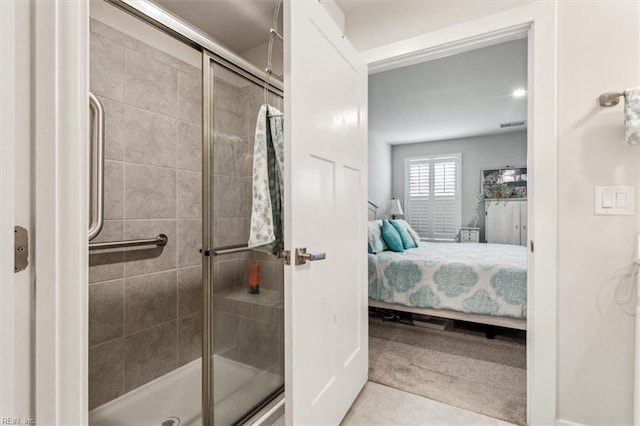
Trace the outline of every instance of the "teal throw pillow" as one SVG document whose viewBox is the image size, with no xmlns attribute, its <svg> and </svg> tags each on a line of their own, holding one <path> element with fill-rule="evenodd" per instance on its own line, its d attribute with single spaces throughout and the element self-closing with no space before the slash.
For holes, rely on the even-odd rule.
<svg viewBox="0 0 640 426">
<path fill-rule="evenodd" d="M 417 247 L 419 246 L 421 241 L 420 236 L 409 224 L 409 223 L 404 220 L 400 219 L 396 219 L 395 221 L 399 224 L 405 229 L 406 229 L 413 239 L 416 246 Z"/>
<path fill-rule="evenodd" d="M 403 252 L 404 248 L 401 237 L 396 229 L 390 224 L 388 220 L 384 220 L 382 224 L 381 229 L 382 238 L 391 250 L 395 252 Z"/>
<path fill-rule="evenodd" d="M 409 249 L 417 247 L 412 236 L 410 234 L 405 226 L 400 222 L 396 220 L 391 220 L 390 222 L 393 227 L 397 230 L 402 242 L 404 249 Z"/>
</svg>

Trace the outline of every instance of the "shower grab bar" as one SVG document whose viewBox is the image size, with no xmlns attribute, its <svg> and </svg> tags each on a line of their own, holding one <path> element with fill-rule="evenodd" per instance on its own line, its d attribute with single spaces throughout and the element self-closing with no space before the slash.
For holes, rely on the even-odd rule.
<svg viewBox="0 0 640 426">
<path fill-rule="evenodd" d="M 91 243 L 89 245 L 89 250 L 100 250 L 107 249 L 124 248 L 149 245 L 164 246 L 168 243 L 168 236 L 162 233 L 157 235 L 153 238 L 147 239 L 130 240 L 109 242 Z"/>
<path fill-rule="evenodd" d="M 104 110 L 98 98 L 90 92 L 89 97 L 90 110 L 93 114 L 91 134 L 91 144 L 90 151 L 91 155 L 90 174 L 90 187 L 89 224 L 88 237 L 89 241 L 93 240 L 101 231 L 104 223 L 104 149 L 105 144 L 104 135 Z"/>
<path fill-rule="evenodd" d="M 244 245 L 246 246 L 240 246 L 221 249 L 214 249 L 213 251 L 213 255 L 215 256 L 239 253 L 252 250 L 254 248 Z"/>
</svg>

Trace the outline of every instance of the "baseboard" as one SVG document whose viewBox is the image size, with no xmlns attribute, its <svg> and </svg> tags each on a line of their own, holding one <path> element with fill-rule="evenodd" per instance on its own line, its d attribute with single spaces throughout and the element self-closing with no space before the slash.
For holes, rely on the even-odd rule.
<svg viewBox="0 0 640 426">
<path fill-rule="evenodd" d="M 580 423 L 570 421 L 566 420 L 558 419 L 556 421 L 556 426 L 587 426 Z"/>
</svg>

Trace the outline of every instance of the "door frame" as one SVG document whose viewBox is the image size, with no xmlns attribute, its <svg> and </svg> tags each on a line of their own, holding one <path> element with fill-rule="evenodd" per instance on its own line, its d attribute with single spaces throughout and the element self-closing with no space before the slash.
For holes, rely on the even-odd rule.
<svg viewBox="0 0 640 426">
<path fill-rule="evenodd" d="M 35 52 L 33 97 L 35 101 L 34 151 L 36 175 L 34 189 L 36 245 L 35 250 L 38 291 L 35 300 L 35 419 L 40 424 L 88 424 L 88 200 L 86 184 L 89 178 L 88 162 L 89 106 L 89 27 L 90 17 L 88 1 L 70 2 L 59 1 L 41 2 L 33 1 L 34 17 L 29 26 L 34 35 L 30 48 Z M 207 50 L 247 72 L 247 78 L 262 78 L 261 70 L 150 3 L 130 0 L 106 0 L 144 20 L 153 26 L 181 40 Z M 277 78 L 272 78 L 269 85 L 281 91 L 283 85 Z"/>
<path fill-rule="evenodd" d="M 557 170 L 556 111 L 556 1 L 544 2 L 540 1 L 524 6 L 368 50 L 362 53 L 371 74 L 455 54 L 505 41 L 528 37 L 528 164 L 530 179 L 528 191 L 528 239 L 535 242 L 535 251 L 528 260 L 527 377 L 527 424 L 555 424 L 557 415 Z"/>
<path fill-rule="evenodd" d="M 33 1 L 34 14 L 30 24 L 33 36 L 30 48 L 35 61 L 32 66 L 34 110 L 34 175 L 35 257 L 36 290 L 35 303 L 35 419 L 38 424 L 88 424 L 88 199 L 86 184 L 89 178 L 88 166 L 89 104 L 89 1 Z"/>
<path fill-rule="evenodd" d="M 3 208 L 0 208 L 0 284 L 0 348 L 15 348 L 16 335 L 14 291 L 13 249 L 15 217 L 14 201 L 15 197 L 15 139 L 16 135 L 15 122 L 16 79 L 15 70 L 16 49 L 15 2 L 0 2 L 0 56 L 4 59 L 0 64 L 0 91 L 3 95 L 3 101 L 0 107 L 0 198 Z M 15 387 L 15 359 L 13 350 L 1 350 L 0 355 L 0 416 L 14 416 L 16 406 L 13 391 Z"/>
</svg>

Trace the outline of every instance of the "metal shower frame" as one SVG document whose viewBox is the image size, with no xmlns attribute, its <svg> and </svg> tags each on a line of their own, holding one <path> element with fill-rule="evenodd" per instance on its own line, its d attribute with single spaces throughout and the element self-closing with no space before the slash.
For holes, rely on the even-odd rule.
<svg viewBox="0 0 640 426">
<path fill-rule="evenodd" d="M 273 73 L 266 73 L 216 41 L 207 34 L 181 20 L 157 5 L 148 1 L 122 0 L 105 0 L 192 47 L 202 52 L 202 74 L 203 104 L 202 131 L 202 259 L 203 301 L 202 347 L 202 424 L 208 425 L 212 424 L 211 396 L 213 385 L 210 360 L 212 355 L 211 338 L 213 270 L 212 257 L 218 254 L 224 254 L 230 250 L 234 252 L 248 250 L 244 247 L 224 248 L 213 248 L 212 218 L 213 210 L 213 200 L 211 175 L 213 177 L 213 146 L 211 139 L 213 128 L 213 118 L 211 100 L 212 81 L 211 68 L 212 61 L 236 73 L 261 86 L 266 86 L 270 92 L 284 98 L 284 85 L 281 77 Z"/>
</svg>

